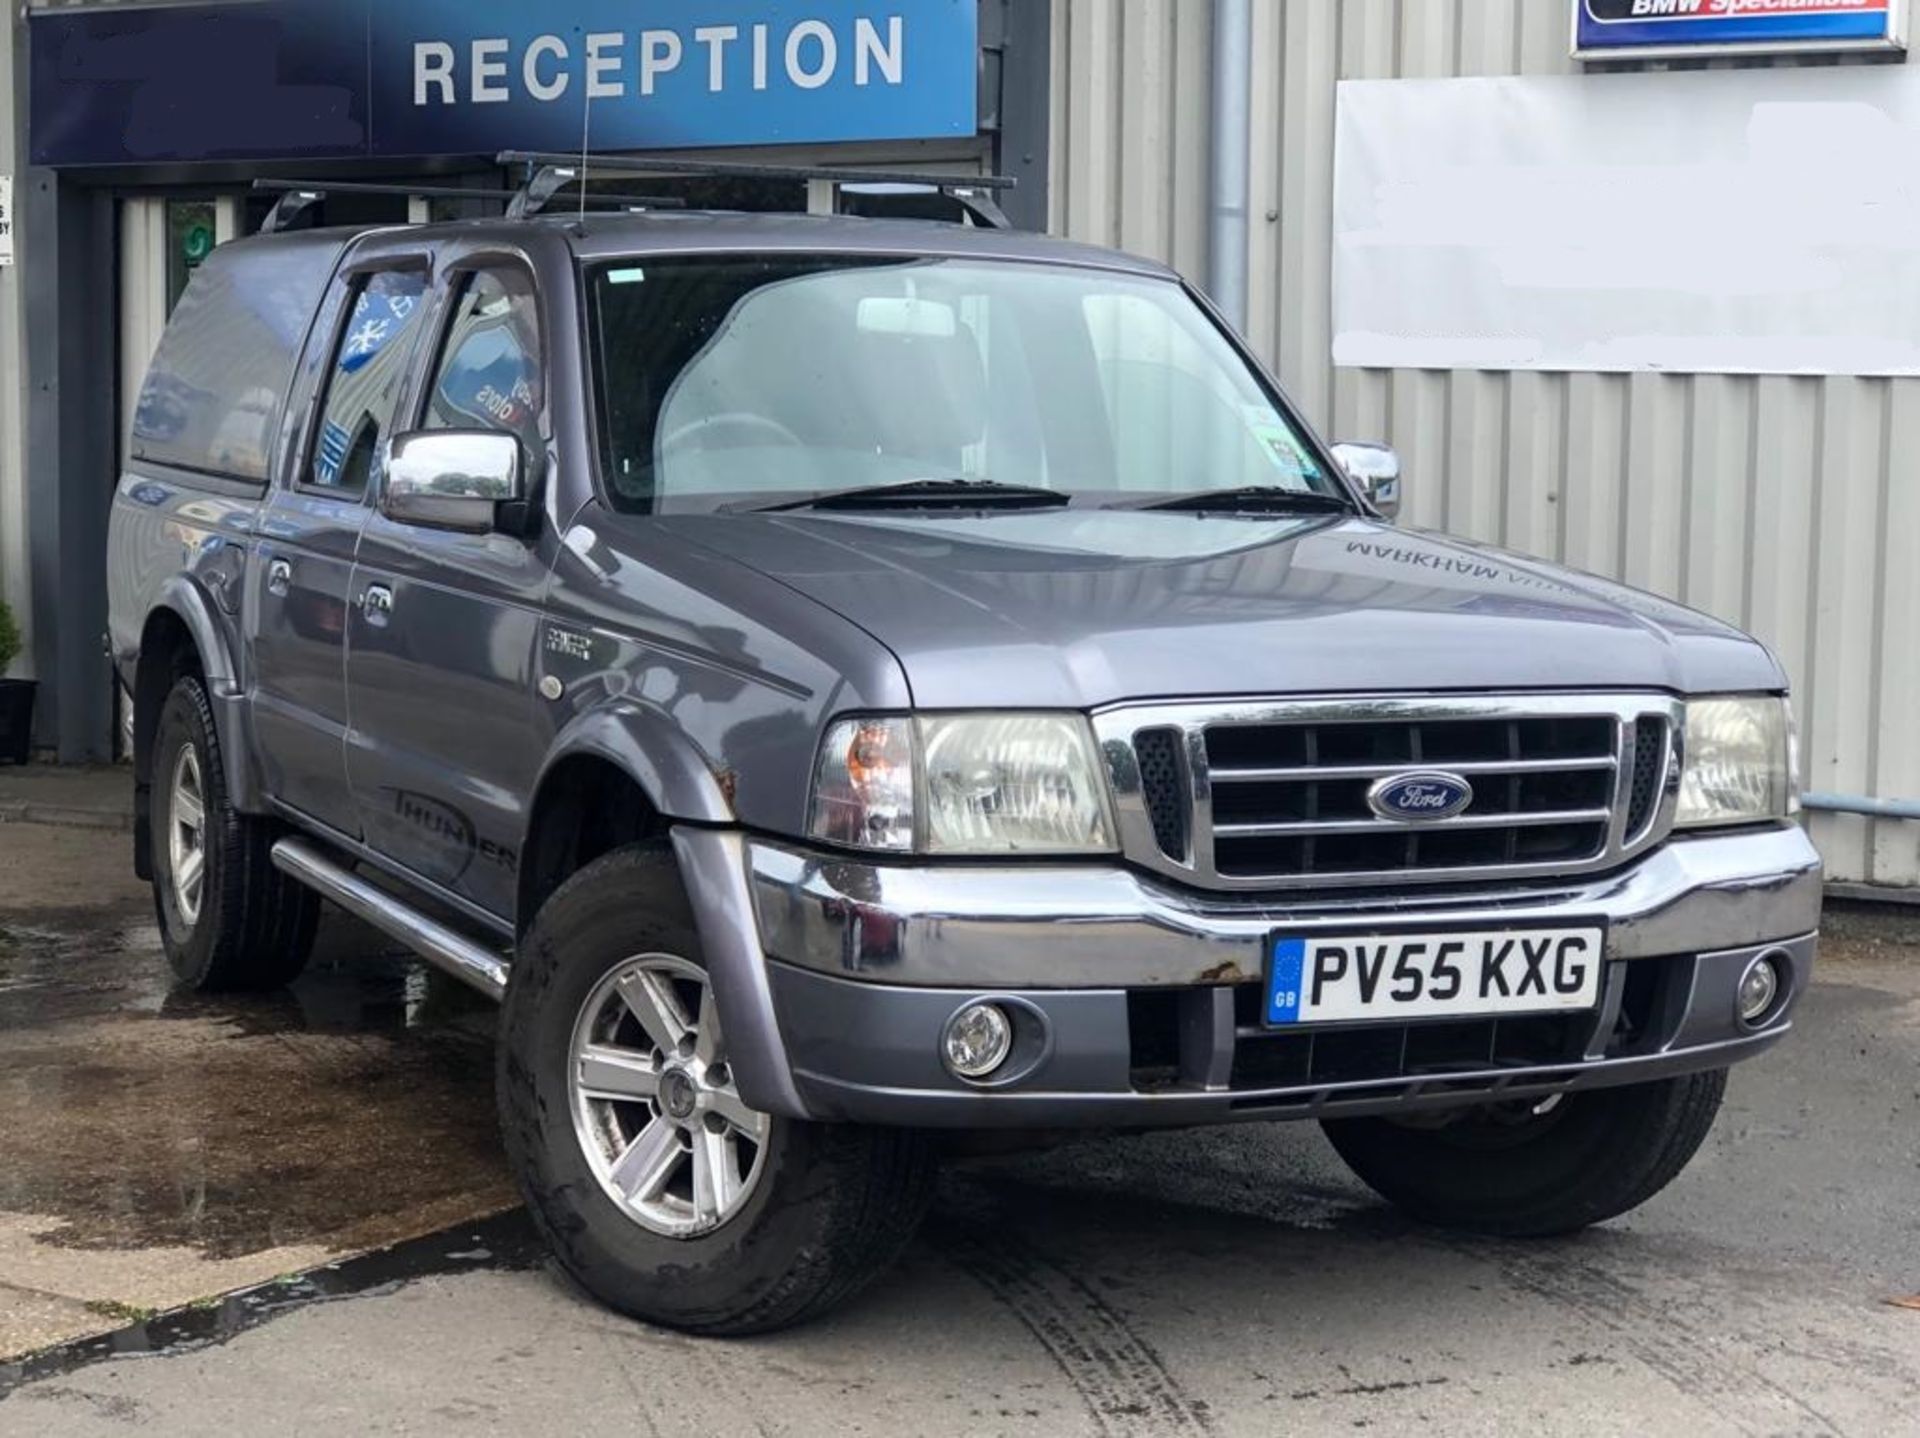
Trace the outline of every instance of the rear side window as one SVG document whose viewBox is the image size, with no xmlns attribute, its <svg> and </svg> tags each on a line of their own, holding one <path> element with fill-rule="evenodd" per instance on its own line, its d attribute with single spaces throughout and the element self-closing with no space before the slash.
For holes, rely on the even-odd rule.
<svg viewBox="0 0 1920 1438">
<path fill-rule="evenodd" d="M 245 241 L 218 249 L 198 270 L 173 315 L 150 366 L 131 427 L 131 459 L 260 483 L 266 481 L 286 393 L 312 316 L 331 276 L 340 245 L 277 236 L 273 242 Z"/>
<path fill-rule="evenodd" d="M 425 429 L 484 429 L 516 434 L 530 455 L 542 452 L 539 417 L 544 396 L 537 304 L 529 278 L 516 271 L 479 271 L 468 277 L 454 312 L 434 375 L 422 423 Z"/>
<path fill-rule="evenodd" d="M 378 271 L 358 279 L 329 369 L 325 401 L 305 480 L 311 486 L 348 493 L 364 493 L 383 439 L 387 438 L 408 371 L 408 363 L 419 324 L 427 278 L 423 271 Z"/>
</svg>

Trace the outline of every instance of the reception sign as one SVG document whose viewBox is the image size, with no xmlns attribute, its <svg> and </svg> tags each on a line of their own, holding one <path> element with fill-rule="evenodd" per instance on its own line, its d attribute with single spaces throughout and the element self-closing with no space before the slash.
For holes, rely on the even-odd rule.
<svg viewBox="0 0 1920 1438">
<path fill-rule="evenodd" d="M 145 164 L 199 160 L 484 155 L 506 148 L 572 150 L 583 141 L 603 150 L 972 136 L 976 129 L 978 0 L 577 0 L 565 6 L 531 0 L 251 0 L 247 3 L 33 11 L 30 32 L 30 147 L 35 164 Z"/>
</svg>

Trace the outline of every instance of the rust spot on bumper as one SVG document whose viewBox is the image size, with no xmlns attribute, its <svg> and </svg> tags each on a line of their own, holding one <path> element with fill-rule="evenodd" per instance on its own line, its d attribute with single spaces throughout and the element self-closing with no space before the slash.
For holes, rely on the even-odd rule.
<svg viewBox="0 0 1920 1438">
<path fill-rule="evenodd" d="M 1222 985 L 1249 982 L 1252 976 L 1246 975 L 1237 962 L 1229 960 L 1215 965 L 1201 972 L 1196 978 L 1196 983 Z"/>
</svg>

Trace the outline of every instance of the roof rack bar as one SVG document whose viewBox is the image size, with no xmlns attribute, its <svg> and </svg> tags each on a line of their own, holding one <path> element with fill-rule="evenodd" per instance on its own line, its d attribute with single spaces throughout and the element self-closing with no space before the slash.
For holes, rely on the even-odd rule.
<svg viewBox="0 0 1920 1438">
<path fill-rule="evenodd" d="M 256 192 L 279 192 L 282 196 L 263 224 L 263 233 L 277 233 L 290 227 L 304 213 L 328 194 L 386 195 L 441 199 L 495 200 L 503 204 L 509 217 L 519 218 L 516 208 L 525 197 L 526 191 L 497 188 L 410 184 L 397 182 L 307 181 L 260 177 L 251 183 Z M 653 208 L 683 208 L 686 202 L 679 197 L 588 192 L 588 199 L 594 203 Z M 553 188 L 563 188 L 568 181 L 563 180 Z"/>
<path fill-rule="evenodd" d="M 255 191 L 293 193 L 416 196 L 431 198 L 493 199 L 508 200 L 516 191 L 496 188 L 407 184 L 394 182 L 305 181 L 271 178 L 257 178 L 250 187 Z"/>
<path fill-rule="evenodd" d="M 878 183 L 919 185 L 943 191 L 956 189 L 998 191 L 1014 189 L 1018 183 L 1015 177 L 960 175 L 921 171 L 888 171 L 659 157 L 590 155 L 586 160 L 586 169 L 612 173 L 701 176 L 719 178 L 817 180 L 835 183 Z M 508 150 L 500 153 L 496 162 L 503 166 L 562 167 L 580 171 L 582 158 L 579 154 Z"/>
</svg>

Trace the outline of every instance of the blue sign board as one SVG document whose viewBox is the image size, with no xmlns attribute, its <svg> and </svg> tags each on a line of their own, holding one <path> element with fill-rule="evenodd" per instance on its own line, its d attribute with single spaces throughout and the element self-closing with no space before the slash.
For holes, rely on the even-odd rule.
<svg viewBox="0 0 1920 1438">
<path fill-rule="evenodd" d="M 1902 44 L 1902 0 L 1575 0 L 1574 52 L 1581 56 L 1639 55 L 1652 56 L 1896 48 Z"/>
<path fill-rule="evenodd" d="M 32 12 L 30 34 L 30 147 L 34 163 L 55 165 L 484 154 L 507 148 L 559 150 L 611 150 L 966 136 L 976 133 L 978 0 L 576 0 L 564 5 L 531 0 L 252 0 L 240 3 Z"/>
</svg>

